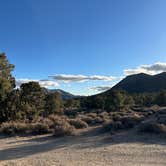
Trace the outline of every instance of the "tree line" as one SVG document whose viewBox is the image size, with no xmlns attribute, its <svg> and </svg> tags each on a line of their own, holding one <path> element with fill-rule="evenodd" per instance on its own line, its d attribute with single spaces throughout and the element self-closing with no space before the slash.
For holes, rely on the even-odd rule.
<svg viewBox="0 0 166 166">
<path fill-rule="evenodd" d="M 162 106 L 166 106 L 166 90 L 163 90 L 159 92 L 151 93 L 144 93 L 130 94 L 125 91 L 121 90 L 111 90 L 105 93 L 93 96 L 87 97 L 88 98 L 83 98 L 81 103 L 81 107 L 93 109 L 102 109 L 108 111 L 116 111 L 124 108 L 128 108 L 134 106 L 146 106 L 148 107 L 154 105 Z"/>
<path fill-rule="evenodd" d="M 159 92 L 155 93 L 151 93 L 137 94 L 131 95 L 124 91 L 111 91 L 98 95 L 88 97 L 84 97 L 76 99 L 62 100 L 60 94 L 55 92 L 53 93 L 48 93 L 45 89 L 40 86 L 38 82 L 33 82 L 23 83 L 20 87 L 16 87 L 16 83 L 15 79 L 12 75 L 12 70 L 13 72 L 15 66 L 12 64 L 10 64 L 5 53 L 1 53 L 0 56 L 0 122 L 20 120 L 32 120 L 38 117 L 47 117 L 52 114 L 64 114 L 64 110 L 69 109 L 102 109 L 108 111 L 113 111 L 121 109 L 125 107 L 130 107 L 134 105 L 149 106 L 154 104 L 158 104 L 160 106 L 166 106 L 166 91 Z"/>
<path fill-rule="evenodd" d="M 62 101 L 60 94 L 55 92 L 56 93 L 46 93 L 45 89 L 41 87 L 40 86 L 38 82 L 32 82 L 24 83 L 18 88 L 16 87 L 16 83 L 15 79 L 11 74 L 14 69 L 14 65 L 10 64 L 5 53 L 1 53 L 0 56 L 0 122 L 2 122 L 12 120 L 23 120 L 28 119 L 30 120 L 35 118 L 36 117 L 41 116 L 46 117 L 51 114 L 56 113 L 54 114 L 59 114 L 62 108 L 63 108 Z"/>
</svg>

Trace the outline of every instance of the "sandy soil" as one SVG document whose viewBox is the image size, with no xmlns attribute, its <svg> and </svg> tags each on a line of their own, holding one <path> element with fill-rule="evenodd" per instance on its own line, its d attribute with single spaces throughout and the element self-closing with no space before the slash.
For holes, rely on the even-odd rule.
<svg viewBox="0 0 166 166">
<path fill-rule="evenodd" d="M 73 136 L 61 138 L 56 138 L 49 135 L 38 136 L 24 137 L 14 137 L 8 138 L 0 137 L 0 166 L 65 166 L 119 166 L 166 166 L 166 138 L 153 135 L 138 135 L 134 129 L 124 132 L 117 133 L 116 135 L 112 136 L 108 134 L 99 134 L 100 127 L 95 128 L 91 128 L 80 132 L 77 136 Z"/>
</svg>

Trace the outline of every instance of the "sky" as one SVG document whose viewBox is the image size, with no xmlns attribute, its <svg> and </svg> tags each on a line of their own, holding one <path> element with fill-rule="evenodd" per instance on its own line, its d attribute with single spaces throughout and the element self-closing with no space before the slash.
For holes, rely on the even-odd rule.
<svg viewBox="0 0 166 166">
<path fill-rule="evenodd" d="M 88 0 L 0 0 L 0 18 L 1 22 L 0 31 L 0 52 L 5 52 L 10 62 L 16 66 L 13 74 L 16 78 L 18 87 L 22 83 L 30 81 L 39 81 L 40 85 L 49 88 L 55 88 L 62 89 L 77 95 L 89 95 L 98 93 L 111 87 L 127 75 L 134 74 L 141 72 L 152 74 L 156 74 L 160 72 L 166 71 L 166 1 L 164 0 Z"/>
</svg>

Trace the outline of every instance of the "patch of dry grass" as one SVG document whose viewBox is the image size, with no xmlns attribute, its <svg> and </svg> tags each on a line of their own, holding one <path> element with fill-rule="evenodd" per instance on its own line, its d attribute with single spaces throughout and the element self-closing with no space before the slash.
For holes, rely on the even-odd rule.
<svg viewBox="0 0 166 166">
<path fill-rule="evenodd" d="M 41 118 L 37 119 L 31 123 L 29 122 L 6 122 L 1 124 L 0 129 L 0 133 L 8 135 L 12 135 L 29 134 L 41 134 L 52 133 L 55 135 L 59 136 L 67 134 L 67 135 L 71 134 L 74 130 L 75 128 L 69 124 L 66 117 L 55 116 L 53 115 L 46 118 Z"/>
<path fill-rule="evenodd" d="M 53 135 L 56 136 L 62 136 L 69 135 L 73 135 L 75 130 L 75 127 L 70 125 L 68 122 L 66 122 L 60 125 L 56 125 L 54 128 L 54 130 Z"/>
<path fill-rule="evenodd" d="M 73 126 L 77 129 L 87 128 L 88 126 L 88 124 L 84 121 L 81 120 L 81 119 L 75 118 L 77 119 L 70 119 L 68 120 L 69 124 Z"/>
</svg>

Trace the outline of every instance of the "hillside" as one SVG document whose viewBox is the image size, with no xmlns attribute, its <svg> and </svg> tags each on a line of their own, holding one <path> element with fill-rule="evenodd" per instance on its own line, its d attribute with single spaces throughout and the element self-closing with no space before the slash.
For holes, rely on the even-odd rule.
<svg viewBox="0 0 166 166">
<path fill-rule="evenodd" d="M 68 99 L 72 99 L 77 97 L 79 96 L 76 96 L 68 92 L 64 91 L 60 89 L 47 89 L 47 92 L 50 93 L 55 93 L 56 92 L 60 94 L 62 98 L 62 99 L 67 100 Z"/>
<path fill-rule="evenodd" d="M 157 92 L 166 89 L 166 72 L 161 73 L 156 75 L 150 75 L 142 73 L 128 76 L 113 87 L 111 90 L 117 90 L 119 89 L 124 90 L 130 93 L 135 93 L 152 92 Z"/>
</svg>

